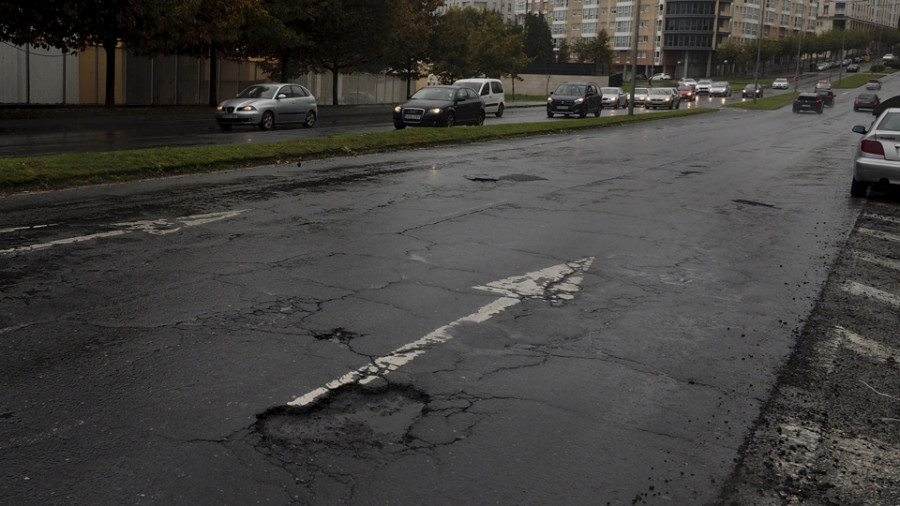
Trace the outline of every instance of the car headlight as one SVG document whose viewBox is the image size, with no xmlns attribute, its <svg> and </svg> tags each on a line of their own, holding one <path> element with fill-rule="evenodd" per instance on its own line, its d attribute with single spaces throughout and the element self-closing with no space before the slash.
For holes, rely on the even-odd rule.
<svg viewBox="0 0 900 506">
<path fill-rule="evenodd" d="M 257 109 L 253 106 L 247 105 L 249 106 L 245 106 L 238 109 L 240 111 L 246 111 L 244 112 L 250 111 L 254 111 Z"/>
<path fill-rule="evenodd" d="M 402 107 L 398 105 L 394 108 L 394 112 L 399 113 L 402 111 Z"/>
<path fill-rule="evenodd" d="M 578 98 L 573 102 L 576 104 L 580 104 L 584 102 L 584 98 Z"/>
<path fill-rule="evenodd" d="M 553 97 L 548 97 L 547 100 L 548 103 L 552 103 L 553 101 Z"/>
<path fill-rule="evenodd" d="M 433 108 L 428 111 L 429 112 L 433 114 L 439 114 L 443 111 L 442 110 L 441 108 Z"/>
<path fill-rule="evenodd" d="M 223 111 L 224 109 L 222 105 L 218 105 L 216 108 L 217 111 Z"/>
</svg>

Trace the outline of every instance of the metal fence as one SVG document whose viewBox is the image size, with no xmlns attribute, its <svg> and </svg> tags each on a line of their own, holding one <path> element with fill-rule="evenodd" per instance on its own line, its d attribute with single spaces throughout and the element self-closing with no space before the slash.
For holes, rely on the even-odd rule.
<svg viewBox="0 0 900 506">
<path fill-rule="evenodd" d="M 106 60 L 103 48 L 93 47 L 72 55 L 53 49 L 47 50 L 29 46 L 15 46 L 0 42 L 0 104 L 22 105 L 35 104 L 103 104 L 105 99 Z M 180 55 L 172 55 L 149 58 L 136 56 L 119 47 L 116 51 L 116 105 L 204 105 L 208 103 L 210 76 L 209 59 Z M 340 74 L 338 78 L 338 96 L 340 104 L 394 103 L 402 101 L 406 95 L 406 82 L 400 79 L 382 74 Z M 255 62 L 219 59 L 215 82 L 219 99 L 231 97 L 247 85 L 270 80 Z M 332 74 L 309 73 L 293 81 L 309 88 L 321 104 L 333 104 Z"/>
</svg>

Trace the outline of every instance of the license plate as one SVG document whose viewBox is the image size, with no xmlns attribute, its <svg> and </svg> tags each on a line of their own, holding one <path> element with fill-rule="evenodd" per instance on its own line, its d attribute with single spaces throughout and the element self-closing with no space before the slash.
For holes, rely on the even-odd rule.
<svg viewBox="0 0 900 506">
<path fill-rule="evenodd" d="M 237 119 L 239 115 L 235 114 L 227 114 L 227 113 L 223 115 L 224 120 L 225 119 Z"/>
<path fill-rule="evenodd" d="M 569 108 L 567 105 L 559 105 L 557 108 L 561 110 L 565 110 Z"/>
<path fill-rule="evenodd" d="M 421 114 L 406 114 L 405 116 L 404 114 L 404 119 L 417 120 L 421 120 L 422 116 Z"/>
</svg>

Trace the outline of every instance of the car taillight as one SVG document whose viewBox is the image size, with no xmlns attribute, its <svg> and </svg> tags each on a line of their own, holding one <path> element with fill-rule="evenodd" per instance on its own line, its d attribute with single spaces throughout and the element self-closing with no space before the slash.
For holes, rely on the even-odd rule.
<svg viewBox="0 0 900 506">
<path fill-rule="evenodd" d="M 855 101 L 855 104 L 858 104 L 859 102 L 859 101 L 857 98 Z"/>
<path fill-rule="evenodd" d="M 860 147 L 861 151 L 866 153 L 884 156 L 885 155 L 883 147 L 881 143 L 877 141 L 869 140 L 862 140 Z"/>
</svg>

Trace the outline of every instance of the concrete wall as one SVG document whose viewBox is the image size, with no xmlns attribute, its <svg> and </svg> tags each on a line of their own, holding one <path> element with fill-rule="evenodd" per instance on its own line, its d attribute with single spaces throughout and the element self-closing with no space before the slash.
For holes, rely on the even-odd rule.
<svg viewBox="0 0 900 506">
<path fill-rule="evenodd" d="M 49 104 L 78 103 L 77 85 L 79 77 L 78 57 L 53 49 L 48 50 L 27 46 L 15 46 L 5 43 L 0 43 L 0 104 L 45 103 Z"/>
</svg>

